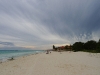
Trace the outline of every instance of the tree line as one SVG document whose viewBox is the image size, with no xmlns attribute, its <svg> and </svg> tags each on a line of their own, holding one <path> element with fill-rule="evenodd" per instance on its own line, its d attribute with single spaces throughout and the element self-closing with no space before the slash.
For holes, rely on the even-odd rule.
<svg viewBox="0 0 100 75">
<path fill-rule="evenodd" d="M 75 42 L 72 46 L 72 50 L 76 52 L 76 51 L 80 51 L 93 52 L 100 53 L 100 38 L 98 42 L 94 40 L 90 40 L 84 43 L 85 42 Z"/>
<path fill-rule="evenodd" d="M 72 45 L 68 46 L 67 44 L 64 48 L 64 50 L 68 50 L 68 49 L 75 52 L 79 51 L 92 52 L 96 53 L 100 53 L 100 38 L 98 42 L 94 40 L 90 40 L 86 42 L 76 42 Z M 53 49 L 56 50 L 58 49 L 53 45 Z"/>
</svg>

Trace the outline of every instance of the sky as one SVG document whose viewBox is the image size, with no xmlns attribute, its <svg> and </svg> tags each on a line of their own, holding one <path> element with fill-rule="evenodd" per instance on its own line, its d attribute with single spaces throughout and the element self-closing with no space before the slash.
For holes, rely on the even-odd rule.
<svg viewBox="0 0 100 75">
<path fill-rule="evenodd" d="M 8 50 L 6 49 L 13 50 L 30 50 L 28 49 L 35 50 L 41 50 L 52 49 L 52 47 L 53 45 L 58 46 L 63 46 L 75 43 L 76 42 L 85 42 L 89 40 L 94 40 L 98 41 L 100 38 L 100 0 L 0 0 L 0 50 Z"/>
</svg>

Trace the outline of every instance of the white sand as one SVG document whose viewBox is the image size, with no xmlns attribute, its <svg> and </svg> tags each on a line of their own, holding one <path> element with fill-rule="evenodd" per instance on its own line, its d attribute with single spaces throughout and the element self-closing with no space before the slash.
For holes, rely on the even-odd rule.
<svg viewBox="0 0 100 75">
<path fill-rule="evenodd" d="M 11 61 L 5 62 L 0 64 L 0 75 L 100 75 L 100 54 L 93 54 L 82 52 L 70 52 L 72 53 L 66 52 L 62 52 L 60 55 L 60 52 L 53 52 L 50 54 L 42 53 L 40 54 L 32 55 L 18 58 L 18 59 Z"/>
</svg>

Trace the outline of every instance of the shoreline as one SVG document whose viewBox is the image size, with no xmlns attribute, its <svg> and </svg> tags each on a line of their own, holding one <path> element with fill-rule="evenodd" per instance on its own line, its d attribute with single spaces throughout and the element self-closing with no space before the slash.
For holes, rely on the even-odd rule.
<svg viewBox="0 0 100 75">
<path fill-rule="evenodd" d="M 44 51 L 42 52 L 37 52 L 29 54 L 23 54 L 19 56 L 12 56 L 1 59 L 0 60 L 0 64 L 8 61 L 15 60 L 18 58 L 28 56 L 41 53 L 46 52 Z M 7 51 L 8 51 L 8 50 L 7 49 Z M 12 50 L 11 49 L 11 51 L 12 51 Z M 38 51 L 38 50 L 37 49 L 37 51 Z"/>
<path fill-rule="evenodd" d="M 57 52 L 51 51 L 51 53 L 50 54 L 46 54 L 46 52 L 36 54 L 32 54 L 27 56 L 20 57 L 12 61 L 8 61 L 1 64 L 0 65 L 0 74 L 3 75 L 7 75 L 5 74 L 10 75 L 100 75 L 100 64 L 99 66 L 100 58 L 100 53 L 96 55 L 92 55 L 92 57 L 89 53 L 85 52 L 71 52 L 71 53 L 66 51 L 59 53 L 61 52 Z"/>
</svg>

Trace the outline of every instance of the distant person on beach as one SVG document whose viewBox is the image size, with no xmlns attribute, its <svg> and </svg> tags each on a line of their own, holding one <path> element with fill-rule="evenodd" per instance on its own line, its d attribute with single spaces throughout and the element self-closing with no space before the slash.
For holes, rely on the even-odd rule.
<svg viewBox="0 0 100 75">
<path fill-rule="evenodd" d="M 12 60 L 14 60 L 13 56 L 11 59 Z"/>
<path fill-rule="evenodd" d="M 50 53 L 51 55 L 51 52 Z"/>
<path fill-rule="evenodd" d="M 49 53 L 48 49 L 46 54 L 50 54 Z"/>
</svg>

